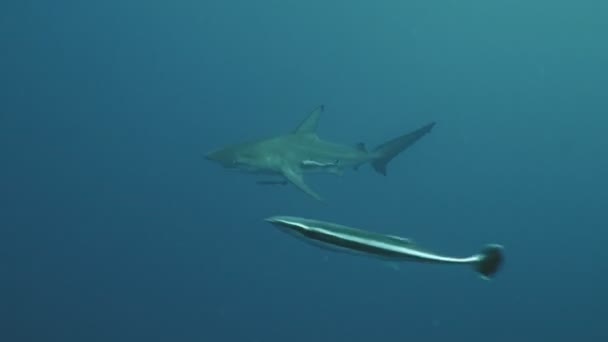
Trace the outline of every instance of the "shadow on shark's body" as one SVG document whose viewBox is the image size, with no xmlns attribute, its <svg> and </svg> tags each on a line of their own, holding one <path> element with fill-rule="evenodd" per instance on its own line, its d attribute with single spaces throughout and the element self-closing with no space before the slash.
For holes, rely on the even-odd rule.
<svg viewBox="0 0 608 342">
<path fill-rule="evenodd" d="M 352 146 L 334 143 L 320 139 L 316 133 L 320 114 L 324 111 L 324 106 L 319 106 L 291 132 L 283 135 L 228 146 L 206 154 L 205 159 L 218 163 L 224 167 L 250 173 L 274 176 L 279 176 L 314 198 L 320 201 L 321 197 L 306 184 L 303 178 L 304 173 L 318 172 L 342 175 L 345 169 L 351 168 L 356 169 L 366 163 L 370 163 L 377 172 L 383 175 L 387 175 L 387 165 L 395 157 L 432 130 L 435 123 L 430 123 L 418 129 L 390 140 L 368 151 L 363 143 Z M 271 180 L 258 184 L 274 184 Z"/>
</svg>

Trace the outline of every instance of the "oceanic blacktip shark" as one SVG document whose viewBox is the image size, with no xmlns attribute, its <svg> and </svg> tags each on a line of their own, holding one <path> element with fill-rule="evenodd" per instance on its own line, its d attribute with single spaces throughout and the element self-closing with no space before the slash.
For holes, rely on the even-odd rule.
<svg viewBox="0 0 608 342">
<path fill-rule="evenodd" d="M 499 269 L 503 261 L 502 246 L 495 244 L 487 244 L 479 253 L 466 257 L 455 257 L 442 255 L 420 248 L 408 239 L 396 236 L 382 234 L 322 221 L 290 216 L 275 216 L 264 219 L 286 233 L 313 243 L 318 246 L 334 250 L 365 255 L 393 261 L 409 261 L 425 263 L 452 264 L 463 264 L 470 265 L 485 279 L 490 279 Z"/>
<path fill-rule="evenodd" d="M 412 145 L 431 130 L 435 123 L 430 123 L 416 130 L 387 141 L 369 152 L 362 143 L 352 146 L 339 144 L 326 141 L 319 138 L 316 133 L 320 114 L 324 111 L 324 106 L 319 106 L 313 111 L 292 132 L 274 137 L 236 144 L 206 154 L 204 158 L 218 163 L 226 168 L 251 173 L 280 177 L 316 199 L 322 198 L 306 184 L 303 178 L 303 174 L 312 172 L 342 175 L 345 169 L 350 168 L 356 169 L 361 165 L 369 162 L 378 173 L 387 175 L 387 164 L 397 155 Z M 277 184 L 273 181 L 262 181 L 257 184 Z"/>
</svg>

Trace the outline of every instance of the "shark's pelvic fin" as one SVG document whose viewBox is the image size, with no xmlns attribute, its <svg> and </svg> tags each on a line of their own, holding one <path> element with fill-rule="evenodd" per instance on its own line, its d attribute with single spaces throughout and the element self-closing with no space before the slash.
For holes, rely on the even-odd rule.
<svg viewBox="0 0 608 342">
<path fill-rule="evenodd" d="M 294 131 L 295 134 L 315 134 L 317 128 L 320 115 L 324 110 L 324 105 L 321 105 L 316 108 L 308 115 L 306 119 L 303 120 Z"/>
<path fill-rule="evenodd" d="M 293 184 L 298 188 L 304 192 L 317 200 L 322 200 L 320 196 L 309 187 L 304 181 L 301 172 L 292 168 L 283 168 L 282 171 L 283 174 L 286 179 Z"/>
<path fill-rule="evenodd" d="M 387 166 L 390 161 L 400 153 L 412 145 L 426 134 L 429 133 L 435 124 L 435 121 L 412 132 L 403 135 L 386 142 L 376 147 L 373 153 L 377 155 L 377 156 L 371 163 L 374 169 L 379 173 L 386 176 L 387 174 Z"/>
</svg>

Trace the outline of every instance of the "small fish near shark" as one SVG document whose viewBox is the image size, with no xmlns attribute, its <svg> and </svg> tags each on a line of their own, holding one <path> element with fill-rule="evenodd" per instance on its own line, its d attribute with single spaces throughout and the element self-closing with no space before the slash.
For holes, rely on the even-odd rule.
<svg viewBox="0 0 608 342">
<path fill-rule="evenodd" d="M 288 133 L 277 136 L 232 145 L 216 150 L 205 155 L 206 159 L 217 163 L 226 168 L 254 174 L 270 176 L 279 176 L 313 198 L 321 200 L 320 196 L 304 181 L 303 174 L 308 173 L 324 173 L 340 175 L 347 169 L 357 169 L 365 163 L 370 163 L 377 173 L 387 176 L 387 164 L 394 158 L 432 130 L 436 122 L 432 122 L 420 128 L 390 140 L 368 151 L 362 142 L 353 146 L 334 143 L 320 139 L 316 133 L 320 115 L 325 110 L 323 104 L 311 112 L 305 120 L 300 123 L 296 129 Z M 276 181 L 257 181 L 262 185 L 278 185 L 283 183 Z"/>
<path fill-rule="evenodd" d="M 316 169 L 324 170 L 322 169 L 328 170 L 333 173 L 341 175 L 342 171 L 338 168 L 339 162 L 338 160 L 331 162 L 323 162 L 312 160 L 304 160 L 300 163 L 303 170 L 308 170 L 318 168 Z M 255 184 L 262 185 L 287 185 L 288 181 L 284 178 L 283 179 L 263 180 L 258 180 Z"/>
<path fill-rule="evenodd" d="M 503 247 L 497 244 L 487 244 L 479 253 L 466 257 L 453 257 L 435 253 L 421 248 L 408 239 L 396 236 L 382 234 L 346 226 L 334 223 L 292 216 L 275 216 L 264 219 L 284 232 L 311 243 L 331 250 L 365 255 L 391 261 L 406 261 L 424 263 L 470 265 L 483 279 L 490 279 L 498 272 L 504 260 Z"/>
</svg>

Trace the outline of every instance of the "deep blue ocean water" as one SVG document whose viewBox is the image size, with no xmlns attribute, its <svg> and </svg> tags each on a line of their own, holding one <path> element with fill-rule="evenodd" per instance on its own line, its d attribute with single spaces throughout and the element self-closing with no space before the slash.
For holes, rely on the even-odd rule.
<svg viewBox="0 0 608 342">
<path fill-rule="evenodd" d="M 8 0 L 0 3 L 0 341 L 171 341 L 246 342 L 429 341 L 607 341 L 607 295 L 608 119 L 608 2 L 599 0 L 399 1 L 152 1 L 134 0 L 79 1 Z M 288 132 L 319 104 L 327 106 L 317 134 L 331 141 L 372 146 L 435 120 L 434 131 L 390 163 L 388 177 L 379 176 L 368 166 L 341 176 L 307 176 L 307 182 L 326 199 L 324 203 L 314 201 L 291 186 L 258 186 L 254 176 L 231 173 L 201 158 L 206 152 L 231 143 Z M 491 241 L 505 246 L 506 264 L 493 281 L 484 281 L 466 267 L 402 264 L 398 271 L 379 261 L 319 250 L 274 229 L 262 219 L 277 214 L 310 217 L 408 237 L 432 249 L 455 255 L 469 255 Z"/>
</svg>

